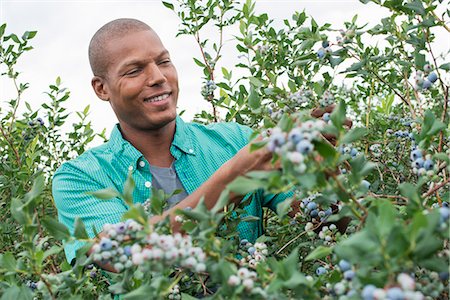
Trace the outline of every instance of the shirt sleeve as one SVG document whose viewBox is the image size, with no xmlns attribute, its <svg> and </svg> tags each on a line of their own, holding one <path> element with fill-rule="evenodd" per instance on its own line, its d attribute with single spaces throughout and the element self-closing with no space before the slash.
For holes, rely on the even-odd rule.
<svg viewBox="0 0 450 300">
<path fill-rule="evenodd" d="M 86 193 L 90 192 L 97 191 L 108 187 L 95 180 L 93 176 L 69 163 L 65 163 L 58 169 L 53 178 L 52 189 L 53 196 L 58 213 L 59 222 L 67 226 L 71 234 L 73 234 L 75 221 L 77 217 L 84 222 L 88 236 L 91 238 L 95 237 L 94 228 L 98 232 L 102 231 L 103 225 L 107 223 L 116 223 L 120 222 L 122 216 L 128 209 L 121 199 L 115 198 L 108 200 L 102 200 Z M 75 257 L 76 250 L 83 246 L 85 242 L 79 241 L 68 243 L 64 243 L 65 256 L 70 264 Z"/>
</svg>

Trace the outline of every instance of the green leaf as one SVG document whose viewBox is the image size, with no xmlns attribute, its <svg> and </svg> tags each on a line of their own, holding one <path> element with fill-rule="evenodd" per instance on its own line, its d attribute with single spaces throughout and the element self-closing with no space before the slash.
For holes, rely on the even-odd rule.
<svg viewBox="0 0 450 300">
<path fill-rule="evenodd" d="M 450 71 L 450 63 L 447 63 L 440 65 L 439 68 L 446 71 Z"/>
<path fill-rule="evenodd" d="M 1 25 L 0 28 L 0 38 L 3 36 L 6 28 L 6 23 L 5 23 Z"/>
<path fill-rule="evenodd" d="M 341 101 L 337 106 L 332 113 L 330 117 L 333 124 L 333 125 L 339 129 L 343 127 L 342 126 L 346 118 L 346 105 L 344 101 Z"/>
<path fill-rule="evenodd" d="M 162 1 L 163 5 L 168 8 L 172 10 L 174 10 L 174 5 L 168 2 L 164 1 Z"/>
<path fill-rule="evenodd" d="M 71 237 L 69 231 L 66 226 L 54 219 L 54 218 L 48 216 L 46 217 L 45 217 L 41 220 L 42 224 L 49 232 L 51 236 L 58 240 L 67 240 Z"/>
<path fill-rule="evenodd" d="M 15 285 L 13 285 L 6 289 L 0 299 L 3 300 L 32 300 L 33 296 L 31 292 L 31 289 L 25 286 L 20 287 Z"/>
<path fill-rule="evenodd" d="M 260 98 L 258 94 L 255 90 L 253 86 L 251 86 L 249 95 L 248 102 L 249 107 L 253 110 L 256 110 L 260 108 L 261 103 Z"/>
<path fill-rule="evenodd" d="M 121 196 L 119 192 L 112 188 L 106 188 L 108 189 L 103 189 L 98 191 L 92 192 L 87 192 L 86 194 L 92 195 L 100 199 L 104 200 L 108 200 L 113 198 L 117 198 Z"/>
<path fill-rule="evenodd" d="M 80 239 L 87 239 L 89 238 L 84 224 L 82 220 L 78 217 L 76 217 L 75 221 L 75 225 L 74 234 L 75 238 Z"/>
<path fill-rule="evenodd" d="M 136 300 L 149 299 L 148 295 L 149 295 L 153 294 L 154 290 L 154 288 L 149 285 L 141 285 L 141 286 L 134 290 L 124 295 L 123 294 L 123 299 L 128 300 Z"/>
<path fill-rule="evenodd" d="M 130 171 L 124 185 L 123 196 L 123 198 L 126 204 L 130 207 L 133 205 L 133 192 L 135 187 L 135 183 L 132 177 L 132 172 Z"/>
<path fill-rule="evenodd" d="M 252 179 L 246 177 L 240 176 L 230 183 L 227 187 L 229 190 L 239 195 L 244 195 L 248 193 L 253 192 L 256 190 L 265 186 L 264 182 L 260 180 Z"/>
<path fill-rule="evenodd" d="M 195 58 L 193 58 L 194 62 L 199 66 L 201 67 L 205 67 L 206 65 L 202 62 L 199 60 Z"/>
<path fill-rule="evenodd" d="M 357 127 L 350 130 L 350 131 L 345 134 L 340 142 L 343 144 L 346 144 L 351 143 L 360 139 L 368 133 L 367 128 Z"/>
<path fill-rule="evenodd" d="M 305 261 L 315 260 L 316 259 L 320 259 L 327 256 L 331 254 L 333 250 L 331 247 L 319 246 L 310 253 L 305 259 Z"/>
<path fill-rule="evenodd" d="M 418 14 L 423 15 L 425 14 L 425 9 L 421 1 L 419 0 L 414 0 L 410 2 L 405 4 L 405 7 L 409 8 Z"/>
<path fill-rule="evenodd" d="M 8 271 L 13 272 L 15 272 L 17 267 L 17 262 L 15 258 L 13 253 L 9 252 L 5 252 L 0 258 L 0 266 Z"/>
</svg>

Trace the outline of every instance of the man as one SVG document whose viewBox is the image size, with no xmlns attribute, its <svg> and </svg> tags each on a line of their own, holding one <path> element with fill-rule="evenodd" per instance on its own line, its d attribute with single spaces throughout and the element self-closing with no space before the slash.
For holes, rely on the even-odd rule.
<svg viewBox="0 0 450 300">
<path fill-rule="evenodd" d="M 104 223 L 118 223 L 127 208 L 121 199 L 100 200 L 86 193 L 112 187 L 120 191 L 130 170 L 136 185 L 133 197 L 135 203 L 142 203 L 149 199 L 152 186 L 165 189 L 182 189 L 182 193 L 169 201 L 172 206 L 163 216 L 173 216 L 174 210 L 196 206 L 203 196 L 207 208 L 213 207 L 226 185 L 247 171 L 270 169 L 272 156 L 265 148 L 251 153 L 247 145 L 252 129 L 235 123 L 220 123 L 207 126 L 185 123 L 177 116 L 178 82 L 177 72 L 168 52 L 155 32 L 143 22 L 132 19 L 118 19 L 108 23 L 98 30 L 92 39 L 89 48 L 89 59 L 93 73 L 92 86 L 99 99 L 109 102 L 120 123 L 114 127 L 109 142 L 86 152 L 76 159 L 63 164 L 56 172 L 53 181 L 53 194 L 60 221 L 73 232 L 75 219 L 79 217 L 85 224 L 90 237 L 94 237 L 93 227 L 100 232 Z M 268 206 L 275 210 L 277 204 L 285 199 L 288 195 L 265 195 L 260 191 L 252 195 L 252 200 L 246 208 L 247 213 L 262 218 L 262 206 Z M 238 229 L 241 237 L 253 241 L 262 233 L 262 222 L 240 223 Z M 70 263 L 74 259 L 76 250 L 83 243 L 74 243 L 65 245 L 66 257 Z"/>
</svg>

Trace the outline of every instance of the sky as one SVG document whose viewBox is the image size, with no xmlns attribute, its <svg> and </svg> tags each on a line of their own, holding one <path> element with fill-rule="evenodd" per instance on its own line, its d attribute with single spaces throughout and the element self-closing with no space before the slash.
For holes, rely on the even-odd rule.
<svg viewBox="0 0 450 300">
<path fill-rule="evenodd" d="M 176 36 L 180 21 L 174 12 L 163 6 L 160 0 L 122 1 L 46 1 L 32 0 L 24 1 L 0 0 L 0 23 L 7 23 L 6 33 L 21 34 L 25 31 L 38 30 L 37 36 L 30 42 L 34 49 L 23 56 L 16 68 L 21 73 L 20 82 L 30 82 L 30 87 L 22 98 L 36 108 L 49 98 L 42 92 L 48 91 L 48 85 L 54 83 L 56 77 L 61 76 L 62 85 L 71 91 L 71 96 L 66 104 L 70 112 L 83 110 L 89 104 L 91 108 L 90 120 L 96 133 L 106 127 L 108 135 L 117 120 L 108 102 L 101 101 L 97 98 L 90 85 L 92 74 L 89 65 L 87 51 L 89 42 L 93 34 L 104 24 L 114 19 L 123 17 L 136 18 L 148 23 L 157 32 L 170 53 L 179 75 L 180 94 L 178 102 L 179 111 L 186 110 L 183 118 L 187 121 L 191 120 L 194 114 L 210 107 L 202 98 L 200 92 L 202 84 L 202 73 L 191 57 L 200 57 L 199 48 L 192 36 Z M 256 11 L 260 13 L 265 12 L 279 23 L 286 18 L 290 18 L 295 11 L 305 11 L 320 24 L 331 23 L 334 28 L 343 28 L 343 21 L 349 21 L 356 13 L 361 23 L 366 22 L 373 25 L 386 15 L 386 11 L 372 4 L 364 5 L 357 0 L 339 1 L 306 1 L 256 0 Z M 0 104 L 3 108 L 6 101 L 14 95 L 10 80 L 1 80 L 0 85 Z M 237 55 L 227 42 L 223 54 L 223 65 L 230 68 Z M 225 40 L 230 39 L 236 27 L 225 32 Z"/>
</svg>

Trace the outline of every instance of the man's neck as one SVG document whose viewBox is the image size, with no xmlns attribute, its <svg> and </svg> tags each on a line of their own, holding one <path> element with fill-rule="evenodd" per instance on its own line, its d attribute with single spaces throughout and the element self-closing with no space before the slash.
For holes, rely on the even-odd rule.
<svg viewBox="0 0 450 300">
<path fill-rule="evenodd" d="M 174 159 L 170 152 L 170 148 L 174 137 L 176 124 L 175 120 L 161 128 L 153 130 L 135 130 L 125 125 L 121 126 L 121 130 L 123 138 L 130 142 L 136 149 L 140 151 L 151 165 L 162 167 L 170 167 Z"/>
</svg>

